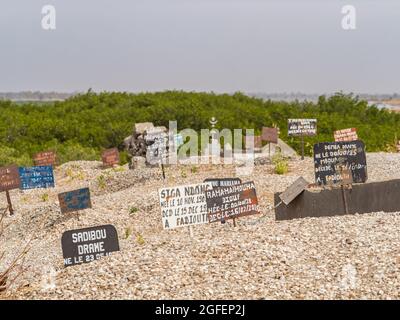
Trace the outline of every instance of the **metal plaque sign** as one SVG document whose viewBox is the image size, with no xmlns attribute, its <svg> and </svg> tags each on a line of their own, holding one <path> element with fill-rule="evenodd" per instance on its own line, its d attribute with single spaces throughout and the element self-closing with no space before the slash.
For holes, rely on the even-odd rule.
<svg viewBox="0 0 400 320">
<path fill-rule="evenodd" d="M 21 185 L 20 188 L 24 190 L 38 188 L 49 188 L 54 187 L 54 181 L 53 166 L 36 166 L 32 167 L 19 167 L 19 173 L 21 181 Z"/>
<path fill-rule="evenodd" d="M 317 120 L 315 119 L 288 119 L 288 136 L 313 136 L 317 134 Z"/>
<path fill-rule="evenodd" d="M 335 142 L 348 141 L 353 141 L 358 140 L 358 137 L 356 128 L 347 128 L 349 129 L 345 129 L 334 131 L 334 136 Z"/>
<path fill-rule="evenodd" d="M 211 183 L 211 184 L 213 188 L 220 187 L 224 187 L 241 184 L 242 182 L 240 178 L 209 178 L 202 181 L 205 183 Z"/>
<path fill-rule="evenodd" d="M 104 166 L 109 166 L 118 165 L 120 161 L 119 152 L 117 148 L 110 148 L 112 149 L 108 149 L 102 152 L 102 161 Z"/>
<path fill-rule="evenodd" d="M 10 166 L 1 167 L 0 170 L 0 191 L 5 191 L 19 188 L 21 183 L 19 175 L 19 170 L 18 166 L 14 165 Z"/>
<path fill-rule="evenodd" d="M 245 148 L 247 149 L 251 149 L 252 147 L 252 142 L 253 144 L 254 149 L 258 149 L 262 148 L 262 137 L 260 136 L 246 136 L 245 139 Z"/>
<path fill-rule="evenodd" d="M 367 179 L 367 167 L 364 142 L 360 141 L 355 141 L 351 142 L 318 143 L 314 145 L 314 163 L 316 184 L 322 185 L 347 184 L 350 180 L 354 183 L 364 183 Z"/>
<path fill-rule="evenodd" d="M 262 130 L 262 140 L 272 143 L 277 144 L 278 142 L 278 129 L 276 128 L 263 127 Z"/>
<path fill-rule="evenodd" d="M 306 189 L 309 184 L 303 177 L 300 177 L 290 186 L 282 193 L 279 196 L 282 201 L 285 205 L 287 205 L 291 202 L 300 194 Z"/>
<path fill-rule="evenodd" d="M 81 210 L 92 207 L 91 202 L 90 196 L 90 192 L 89 188 L 85 188 L 58 194 L 59 201 L 61 210 L 62 213 L 66 213 Z"/>
<path fill-rule="evenodd" d="M 95 227 L 67 231 L 63 233 L 61 241 L 64 261 L 64 265 L 67 266 L 91 262 L 99 259 L 104 256 L 108 256 L 111 252 L 120 251 L 117 231 L 113 225 L 104 225 Z"/>
<path fill-rule="evenodd" d="M 210 223 L 233 218 L 236 218 L 248 215 L 259 213 L 258 201 L 254 182 L 253 181 L 237 185 L 226 187 L 214 188 L 205 192 L 208 216 Z"/>
<path fill-rule="evenodd" d="M 44 151 L 46 152 L 41 152 L 36 154 L 34 157 L 34 162 L 35 166 L 54 166 L 56 163 L 56 156 L 55 152 L 51 151 Z"/>
<path fill-rule="evenodd" d="M 212 188 L 211 183 L 204 183 L 198 184 L 163 188 L 159 190 L 159 195 L 162 217 L 162 221 L 164 229 L 170 229 L 192 225 L 208 223 L 206 202 L 205 197 L 205 191 Z"/>
</svg>

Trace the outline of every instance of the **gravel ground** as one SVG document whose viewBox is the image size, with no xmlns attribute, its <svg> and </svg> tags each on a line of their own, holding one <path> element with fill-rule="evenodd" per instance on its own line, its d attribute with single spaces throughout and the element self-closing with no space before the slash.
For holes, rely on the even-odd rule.
<svg viewBox="0 0 400 320">
<path fill-rule="evenodd" d="M 400 298 L 400 213 L 376 213 L 320 218 L 309 218 L 276 222 L 271 207 L 274 192 L 282 191 L 301 175 L 310 182 L 314 181 L 312 158 L 307 158 L 303 161 L 290 160 L 290 172 L 284 175 L 275 175 L 270 164 L 256 166 L 251 177 L 241 177 L 243 181 L 253 180 L 257 187 L 257 193 L 264 219 L 260 215 L 240 218 L 235 229 L 231 223 L 194 226 L 192 239 L 187 228 L 163 231 L 157 190 L 161 187 L 202 182 L 205 178 L 236 176 L 234 165 L 166 167 L 167 181 L 163 182 L 160 170 L 155 168 L 130 171 L 126 166 L 103 170 L 99 162 L 78 161 L 62 165 L 56 169 L 56 188 L 24 191 L 12 190 L 11 194 L 16 214 L 4 220 L 9 226 L 0 241 L 0 252 L 6 250 L 6 255 L 0 264 L 0 271 L 18 254 L 28 240 L 32 239 L 24 264 L 25 271 L 4 299 L 396 299 Z M 61 236 L 64 231 L 112 223 L 118 230 L 121 251 L 95 262 L 64 268 L 61 247 Z M 370 153 L 367 157 L 369 181 L 379 181 L 400 178 L 400 154 Z M 60 214 L 57 193 L 87 186 L 91 188 L 93 208 L 70 214 Z M 0 197 L 0 207 L 4 207 L 6 202 L 4 192 Z M 138 208 L 138 212 L 130 213 L 130 207 Z M 126 238 L 128 228 L 132 233 Z"/>
</svg>

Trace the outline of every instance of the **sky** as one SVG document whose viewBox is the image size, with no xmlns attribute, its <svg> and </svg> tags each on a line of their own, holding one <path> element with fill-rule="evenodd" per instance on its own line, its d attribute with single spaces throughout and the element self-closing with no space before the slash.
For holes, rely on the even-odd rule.
<svg viewBox="0 0 400 320">
<path fill-rule="evenodd" d="M 0 0 L 0 92 L 30 90 L 67 92 L 92 90 L 99 91 L 146 91 L 175 90 L 230 92 L 283 92 L 328 93 L 339 91 L 376 94 L 400 92 L 400 1 L 395 0 L 189 0 Z M 342 6 L 352 4 L 356 9 L 356 30 L 343 30 L 342 25 Z M 53 5 L 56 10 L 56 30 L 42 29 L 43 5 Z"/>
</svg>

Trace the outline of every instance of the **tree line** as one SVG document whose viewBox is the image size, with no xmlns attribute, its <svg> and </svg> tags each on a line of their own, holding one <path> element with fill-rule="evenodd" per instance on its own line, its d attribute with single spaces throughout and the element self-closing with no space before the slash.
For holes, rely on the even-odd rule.
<svg viewBox="0 0 400 320">
<path fill-rule="evenodd" d="M 219 122 L 214 126 L 218 129 L 229 128 L 255 129 L 256 134 L 260 134 L 262 126 L 276 126 L 280 128 L 280 137 L 295 149 L 300 151 L 300 139 L 287 136 L 287 118 L 317 118 L 318 134 L 314 137 L 306 137 L 305 152 L 310 155 L 314 143 L 320 142 L 333 141 L 333 131 L 351 127 L 357 128 L 359 138 L 365 142 L 367 151 L 395 151 L 397 140 L 400 135 L 400 114 L 368 105 L 367 101 L 361 99 L 351 94 L 338 93 L 330 97 L 320 96 L 317 102 L 303 101 L 285 102 L 266 100 L 247 96 L 241 93 L 224 94 L 171 91 L 138 94 L 109 92 L 95 93 L 89 92 L 71 97 L 67 100 L 50 103 L 29 103 L 19 104 L 5 100 L 0 102 L 0 166 L 13 163 L 26 166 L 33 164 L 31 159 L 34 154 L 41 151 L 52 150 L 56 152 L 60 163 L 75 160 L 99 160 L 102 149 L 117 147 L 123 151 L 123 139 L 132 133 L 134 122 L 152 122 L 156 125 L 168 127 L 170 119 L 178 122 L 178 129 L 191 128 L 198 131 L 210 127 L 210 118 L 215 117 Z M 127 153 L 122 152 L 122 161 L 127 161 Z"/>
</svg>

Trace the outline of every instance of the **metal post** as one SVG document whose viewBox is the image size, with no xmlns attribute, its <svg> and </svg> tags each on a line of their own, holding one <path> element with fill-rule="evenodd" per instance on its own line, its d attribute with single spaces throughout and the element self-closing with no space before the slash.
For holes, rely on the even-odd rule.
<svg viewBox="0 0 400 320">
<path fill-rule="evenodd" d="M 304 137 L 305 136 L 301 135 L 301 160 L 304 160 Z"/>
<path fill-rule="evenodd" d="M 346 215 L 347 214 L 349 214 L 348 206 L 347 202 L 347 198 L 346 198 L 344 185 L 341 185 L 342 193 L 343 201 Z"/>
</svg>

